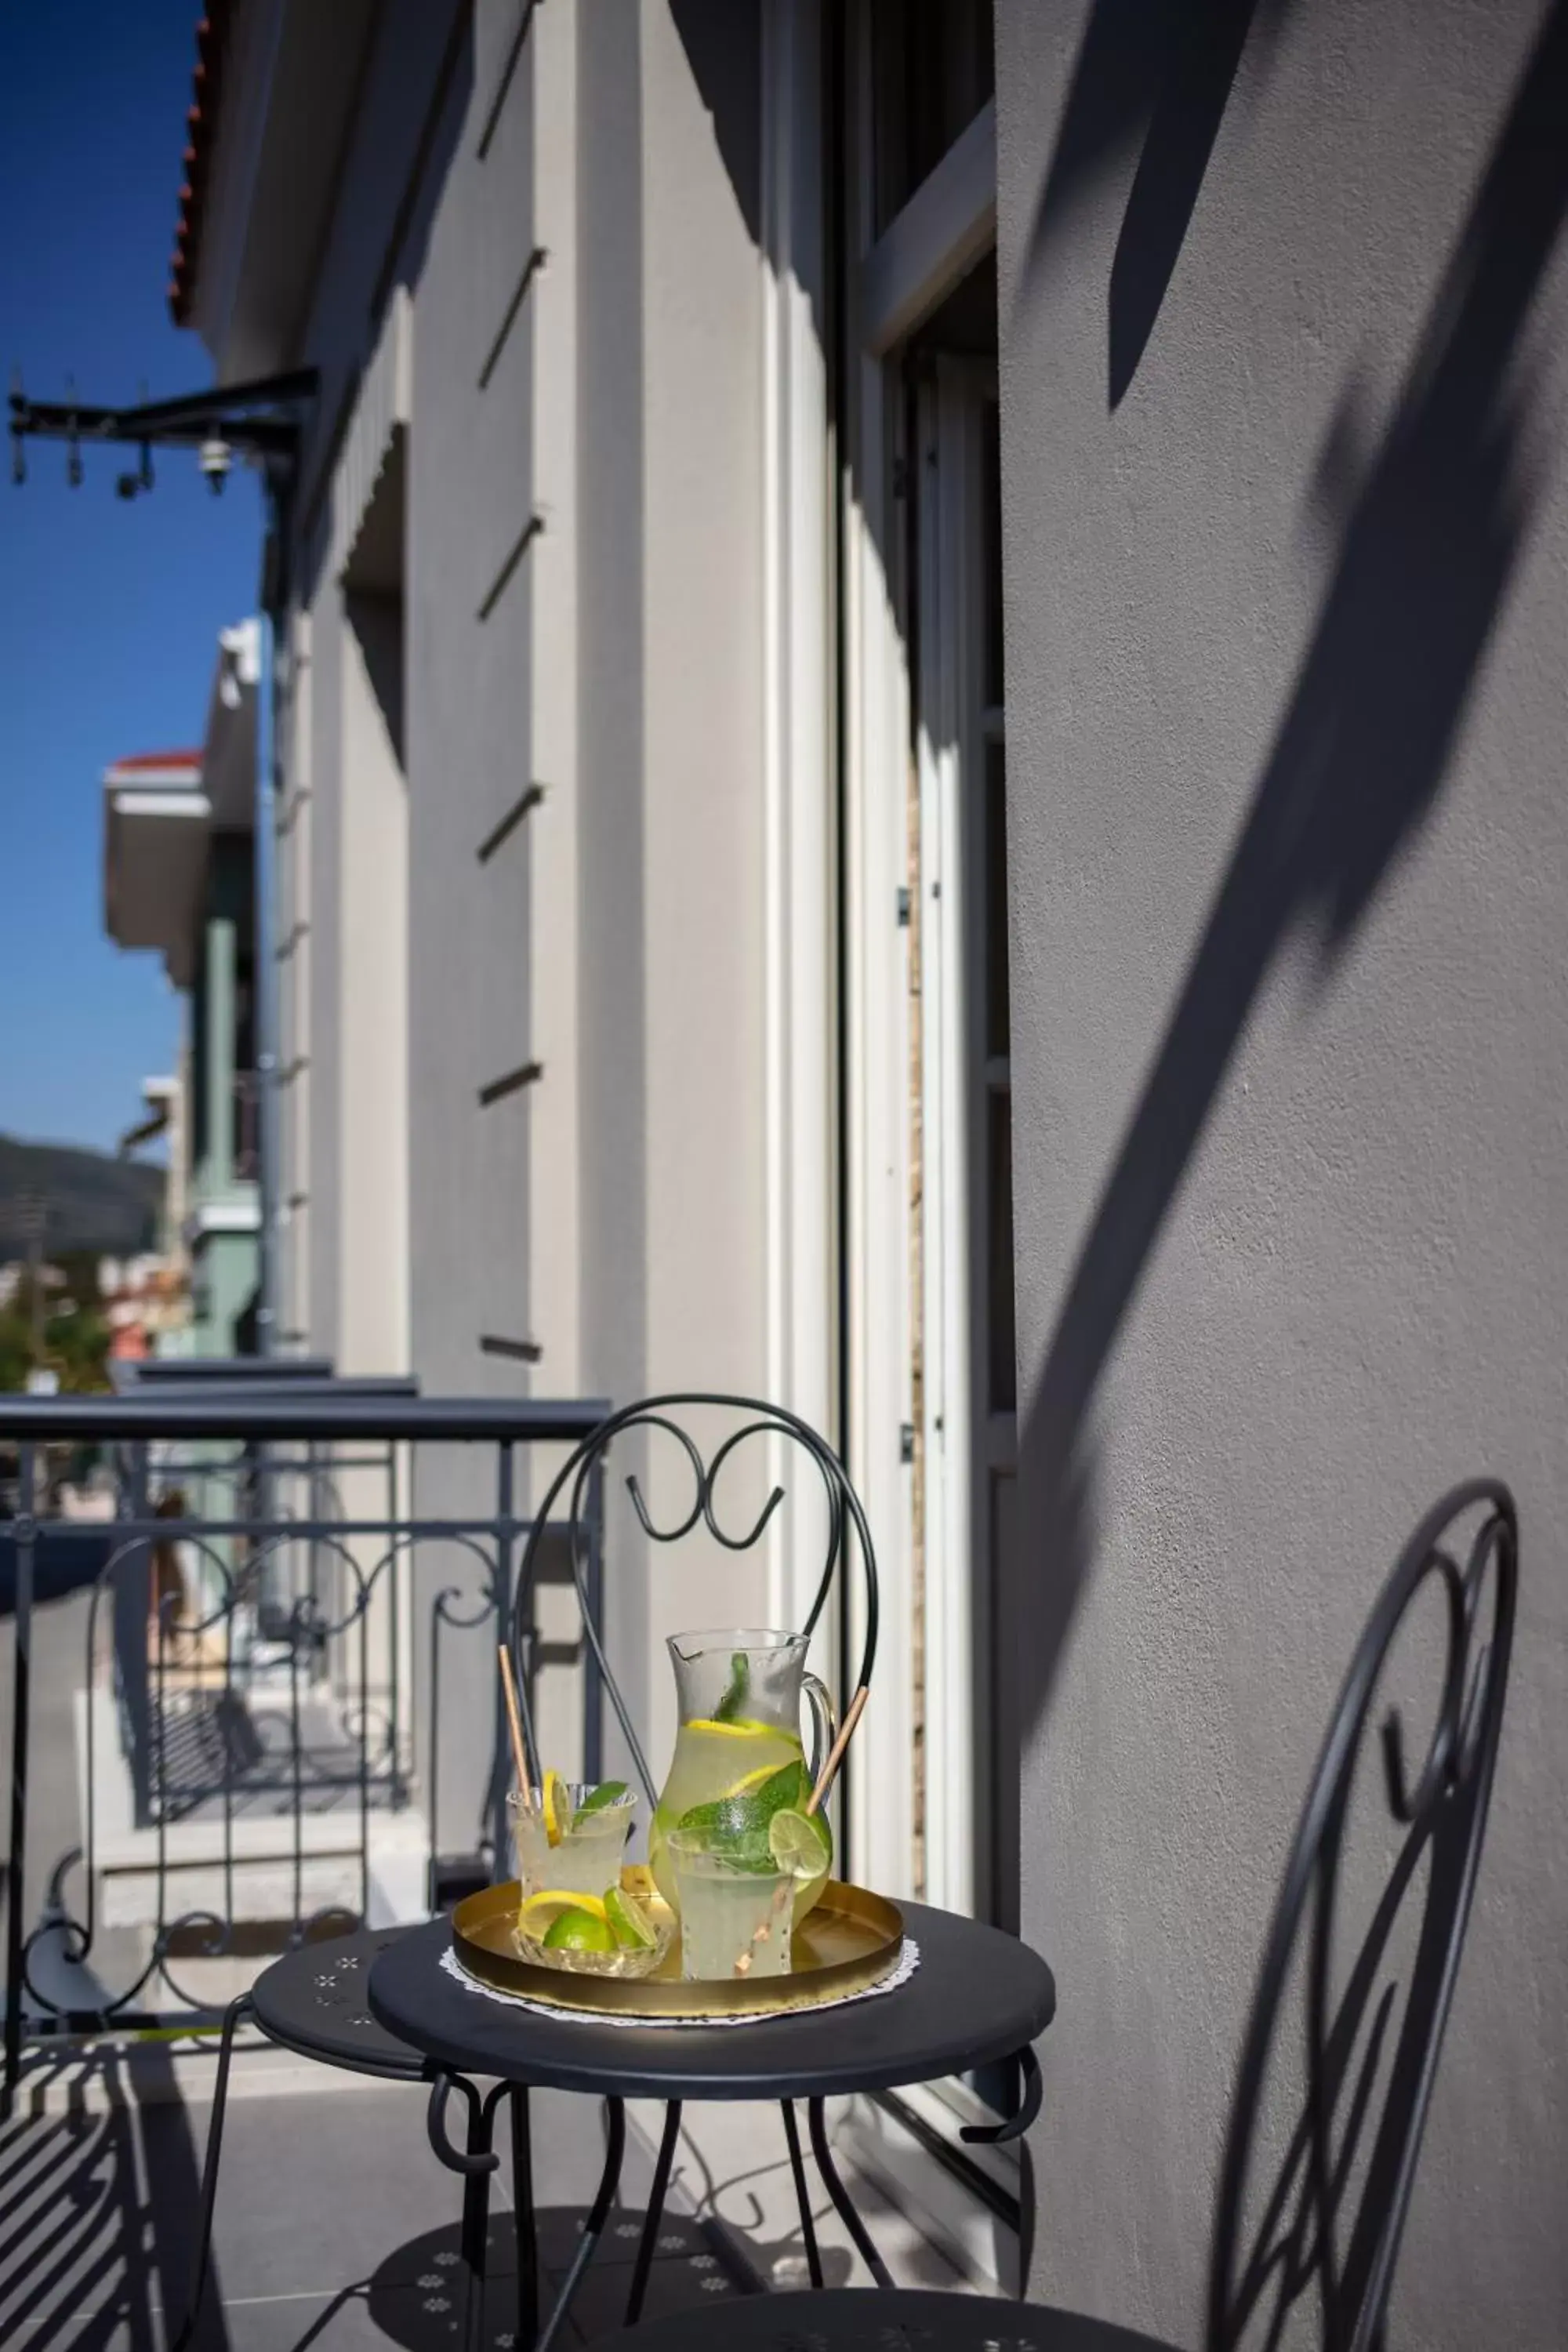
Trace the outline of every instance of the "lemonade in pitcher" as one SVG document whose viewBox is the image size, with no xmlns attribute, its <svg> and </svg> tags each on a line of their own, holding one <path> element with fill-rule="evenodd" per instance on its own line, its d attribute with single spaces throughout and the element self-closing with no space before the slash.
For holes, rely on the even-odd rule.
<svg viewBox="0 0 1568 2352">
<path fill-rule="evenodd" d="M 784 1869 L 795 1876 L 794 1919 L 797 1923 L 819 1898 L 832 1865 L 831 1838 L 826 1822 L 805 1812 L 814 1780 L 833 1738 L 832 1706 L 822 1683 L 804 1671 L 808 1638 L 777 1632 L 739 1630 L 675 1635 L 668 1642 L 677 1679 L 679 1725 L 673 1757 L 649 1833 L 649 1861 L 658 1889 L 672 1908 L 679 1909 L 679 1887 L 666 1846 L 674 1830 L 702 1832 L 714 1850 L 745 1870 Z M 798 1727 L 803 1691 L 813 1709 L 817 1751 L 808 1768 Z"/>
</svg>

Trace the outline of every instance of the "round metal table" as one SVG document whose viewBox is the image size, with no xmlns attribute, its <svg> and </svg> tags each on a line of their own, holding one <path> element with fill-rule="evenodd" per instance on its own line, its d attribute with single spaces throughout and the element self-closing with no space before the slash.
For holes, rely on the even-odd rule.
<svg viewBox="0 0 1568 2352">
<path fill-rule="evenodd" d="M 408 1934 L 379 1954 L 368 1977 L 368 2011 L 386 2030 L 433 2062 L 432 2140 L 443 2160 L 468 2171 L 476 2157 L 445 2147 L 439 2116 L 448 2084 L 479 2074 L 513 2086 L 520 2106 L 533 2085 L 604 2097 L 610 2112 L 605 2168 L 576 2255 L 537 2345 L 542 2352 L 553 2341 L 596 2244 L 616 2190 L 625 2143 L 625 2100 L 662 2099 L 668 2106 L 627 2309 L 628 2324 L 641 2309 L 685 2100 L 768 2100 L 781 2103 L 813 2285 L 823 2283 L 793 2104 L 805 2099 L 814 2153 L 829 2194 L 879 2286 L 892 2283 L 830 2159 L 823 2105 L 826 2097 L 914 2084 L 1010 2059 L 1021 2066 L 1024 2090 L 1017 2114 L 994 2126 L 966 2128 L 965 2139 L 994 2141 L 1019 2137 L 1037 2113 L 1039 2077 L 1032 2046 L 1055 2014 L 1055 1984 L 1047 1964 L 1016 1939 L 984 1925 L 912 1902 L 900 1906 L 921 1962 L 912 1979 L 890 1991 L 831 2009 L 721 2026 L 604 2024 L 577 2013 L 551 2017 L 499 2001 L 455 1979 L 440 1963 L 452 1937 L 446 1919 Z"/>
</svg>

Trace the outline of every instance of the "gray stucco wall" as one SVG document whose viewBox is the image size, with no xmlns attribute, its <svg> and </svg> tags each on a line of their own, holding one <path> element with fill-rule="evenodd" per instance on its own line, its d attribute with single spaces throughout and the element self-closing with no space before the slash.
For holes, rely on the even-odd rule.
<svg viewBox="0 0 1568 2352">
<path fill-rule="evenodd" d="M 1568 1305 L 1563 1249 L 1564 1141 L 1568 510 L 1559 443 L 1568 377 L 1568 252 L 1555 236 L 1568 189 L 1568 12 L 1526 0 L 1310 0 L 1260 12 L 1234 89 L 1156 40 L 1138 10 L 1002 0 L 997 11 L 1015 1119 L 1022 1429 L 1022 1582 L 1010 1605 L 1024 1671 L 1023 1924 L 1059 1976 L 1037 2161 L 1036 2292 L 1196 2343 L 1214 2178 L 1233 2064 L 1279 1864 L 1332 1697 L 1373 1592 L 1417 1514 L 1448 1483 L 1484 1467 L 1514 1483 L 1524 1526 L 1521 1616 L 1491 1832 L 1394 2303 L 1393 2340 L 1454 2352 L 1483 2342 L 1542 2352 L 1568 2341 L 1568 1859 L 1560 1824 L 1568 1769 Z"/>
</svg>

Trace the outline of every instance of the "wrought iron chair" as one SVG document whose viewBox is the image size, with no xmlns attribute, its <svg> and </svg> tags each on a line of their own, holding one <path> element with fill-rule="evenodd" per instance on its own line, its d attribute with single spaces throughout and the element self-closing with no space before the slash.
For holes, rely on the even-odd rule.
<svg viewBox="0 0 1568 2352">
<path fill-rule="evenodd" d="M 1485 1478 L 1455 1488 L 1419 1524 L 1373 1610 L 1337 1702 L 1300 1817 L 1274 1912 L 1233 2096 L 1211 2246 L 1205 2337 L 1207 2352 L 1279 2344 L 1297 2305 L 1316 2291 L 1322 2352 L 1381 2352 L 1390 2292 L 1476 1879 L 1501 1725 L 1515 1612 L 1518 1542 L 1516 1507 L 1506 1486 Z M 762 2299 L 645 2326 L 604 2340 L 645 2352 L 689 2352 L 753 2346 L 777 2352 L 846 2352 L 873 2340 L 891 2352 L 1169 2352 L 1144 2334 L 1055 2309 L 948 2294 L 852 2291 Z M 1386 1804 L 1403 1841 L 1349 1969 L 1336 1967 L 1334 1931 L 1352 1795 L 1389 1654 L 1416 1597 L 1435 1583 L 1447 1611 L 1446 1653 L 1434 1729 L 1417 1779 L 1411 1785 L 1397 1712 L 1385 1714 L 1380 1730 Z M 1306 2087 L 1300 2113 L 1271 2180 L 1253 2181 L 1271 2059 L 1298 1981 L 1305 2002 Z M 1394 2021 L 1398 1986 L 1392 1975 L 1373 1999 L 1407 1895 L 1419 1904 L 1404 2013 Z"/>
<path fill-rule="evenodd" d="M 225 2013 L 203 2176 L 194 2278 L 184 2319 L 171 2342 L 170 2352 L 188 2352 L 200 2322 L 205 2297 L 234 2035 L 242 2024 L 253 2024 L 273 2043 L 320 2063 L 379 2080 L 432 2084 L 426 2124 L 433 2148 L 443 2165 L 465 2177 L 460 2249 L 472 2305 L 482 2302 L 488 2248 L 488 2178 L 501 2161 L 493 2149 L 496 2110 L 509 2086 L 498 2083 L 482 2095 L 471 2082 L 440 2068 L 379 2024 L 367 2010 L 364 1987 L 376 1955 L 408 1928 L 359 1931 L 300 1947 L 272 1964 Z M 532 2220 L 531 2153 L 526 2092 L 512 2088 L 510 2116 L 520 2294 L 525 2313 L 536 2310 L 538 2273 Z M 468 2113 L 465 2146 L 454 2147 L 445 2129 L 445 2106 L 454 2088 L 462 2093 Z"/>
<path fill-rule="evenodd" d="M 374 1960 L 386 1946 L 410 1931 L 403 1927 L 311 1937 L 335 1916 L 330 1911 L 304 1923 L 304 1939 L 262 1971 L 250 1990 L 232 2001 L 223 2015 L 203 2174 L 192 2284 L 184 2320 L 171 2340 L 170 2352 L 191 2352 L 205 2304 L 230 2073 L 237 2032 L 253 2026 L 272 2044 L 320 2063 L 376 2080 L 431 2084 L 426 2131 L 437 2160 L 465 2179 L 460 2246 L 469 2306 L 466 2331 L 472 2340 L 483 2301 L 488 2253 L 489 2178 L 500 2165 L 493 2146 L 497 2109 L 509 2086 L 497 2084 L 483 2095 L 464 2076 L 440 2067 L 381 2025 L 368 2011 L 365 1988 Z M 510 2113 L 520 2305 L 527 2327 L 537 2313 L 539 2273 L 531 2198 L 531 2155 L 527 2090 L 512 2085 Z M 363 1615 L 367 1593 L 403 1540 L 398 1538 L 367 1580 L 341 1544 L 319 1538 L 343 1559 L 358 1588 L 346 1623 Z M 294 1603 L 287 1630 L 297 1649 L 322 1626 L 312 1601 Z M 446 2107 L 454 2090 L 462 2095 L 468 2118 L 463 2147 L 454 2145 L 446 2128 Z M 160 1651 L 168 1639 L 174 1594 L 166 1592 L 158 1614 Z M 218 1923 L 199 1918 L 195 1923 L 216 1930 Z"/>
<path fill-rule="evenodd" d="M 598 1481 L 612 1444 L 643 1430 L 670 1438 L 692 1481 L 689 1507 L 669 1526 L 657 1525 L 635 1472 L 625 1482 L 637 1521 L 650 1543 L 674 1546 L 701 1528 L 728 1553 L 748 1552 L 759 1543 L 787 1491 L 775 1482 L 749 1530 L 731 1530 L 721 1522 L 714 1496 L 721 1479 L 743 1447 L 796 1448 L 820 1481 L 827 1512 L 824 1560 L 802 1633 L 810 1636 L 818 1625 L 838 1571 L 858 1552 L 864 1590 L 858 1662 L 854 1682 L 840 1690 L 840 1746 L 866 1705 L 879 1638 L 879 1590 L 874 1547 L 862 1506 L 837 1454 L 811 1425 L 785 1409 L 743 1396 L 683 1391 L 641 1400 L 613 1412 L 565 1463 L 537 1510 L 521 1564 L 514 1605 L 511 1644 L 530 1747 L 537 1757 L 531 1725 L 533 1601 L 543 1543 L 565 1536 L 584 1632 L 652 1816 L 658 1796 L 632 1716 L 609 1664 L 597 1626 L 591 1585 Z M 833 2201 L 872 2265 L 879 2267 L 862 2222 L 831 2159 L 820 2100 L 811 2100 L 807 2116 L 814 2156 Z M 785 2139 L 811 2275 L 819 2285 L 822 2275 L 794 2102 L 781 2101 Z M 648 2213 L 656 2220 L 666 2195 L 681 2120 L 680 2102 L 670 2101 L 658 2154 Z M 689 1430 L 672 1415 L 713 1411 L 739 1421 L 706 1459 Z M 626 2317 L 634 2323 L 640 2312 L 648 2264 L 638 2261 Z M 563 1496 L 570 1496 L 564 1518 L 557 1511 Z"/>
</svg>

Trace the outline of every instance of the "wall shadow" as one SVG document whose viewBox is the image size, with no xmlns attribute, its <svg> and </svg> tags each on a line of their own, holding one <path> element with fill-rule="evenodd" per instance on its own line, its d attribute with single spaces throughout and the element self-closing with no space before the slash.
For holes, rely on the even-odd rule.
<svg viewBox="0 0 1568 2352">
<path fill-rule="evenodd" d="M 1027 245 L 1026 283 L 1037 274 L 1092 188 L 1137 147 L 1139 157 L 1123 214 L 1108 288 L 1108 386 L 1110 409 L 1116 409 L 1133 381 L 1171 283 L 1250 34 L 1268 45 L 1295 0 L 1098 0 L 1082 41 Z"/>
<path fill-rule="evenodd" d="M 1520 362 L 1522 329 L 1568 209 L 1568 0 L 1555 0 L 1516 89 L 1381 439 L 1360 456 L 1352 394 L 1330 432 L 1315 487 L 1340 530 L 1337 553 L 1314 629 L 1241 830 L 1070 1276 L 1027 1409 L 1020 1447 L 1029 1525 L 1042 1533 L 1022 1605 L 1022 1723 L 1026 1738 L 1045 1716 L 1095 1550 L 1099 1446 L 1094 1419 L 1100 1381 L 1259 991 L 1285 944 L 1298 931 L 1315 941 L 1318 978 L 1326 984 L 1346 943 L 1435 803 L 1535 504 L 1541 444 L 1531 381 Z"/>
</svg>

